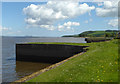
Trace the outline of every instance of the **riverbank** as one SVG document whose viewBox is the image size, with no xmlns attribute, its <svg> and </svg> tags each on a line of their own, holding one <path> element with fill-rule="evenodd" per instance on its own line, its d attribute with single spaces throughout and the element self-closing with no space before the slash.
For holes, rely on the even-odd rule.
<svg viewBox="0 0 120 84">
<path fill-rule="evenodd" d="M 117 82 L 118 80 L 118 71 L 119 73 L 118 66 L 118 40 L 112 40 L 110 41 L 103 42 L 85 43 L 48 43 L 51 44 L 64 44 L 75 45 L 90 46 L 89 48 L 88 46 L 88 51 L 80 56 L 78 56 L 75 58 L 73 58 L 61 65 L 57 67 L 39 75 L 36 77 L 26 82 Z M 39 44 L 49 44 L 47 43 L 36 43 Z"/>
</svg>

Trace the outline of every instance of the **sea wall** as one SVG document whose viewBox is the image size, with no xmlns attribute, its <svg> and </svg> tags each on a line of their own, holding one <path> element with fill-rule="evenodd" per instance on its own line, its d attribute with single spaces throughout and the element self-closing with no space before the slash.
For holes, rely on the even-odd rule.
<svg viewBox="0 0 120 84">
<path fill-rule="evenodd" d="M 87 46 L 80 46 L 68 45 L 48 44 L 16 44 L 16 60 L 19 61 L 30 61 L 39 62 L 54 63 L 61 61 L 65 59 L 74 55 L 75 54 L 77 54 L 84 51 L 83 47 L 84 48 Z"/>
</svg>

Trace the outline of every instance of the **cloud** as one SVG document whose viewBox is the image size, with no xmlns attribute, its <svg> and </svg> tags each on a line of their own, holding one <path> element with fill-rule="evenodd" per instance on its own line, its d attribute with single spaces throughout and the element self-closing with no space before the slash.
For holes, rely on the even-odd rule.
<svg viewBox="0 0 120 84">
<path fill-rule="evenodd" d="M 118 19 L 113 19 L 109 21 L 108 24 L 109 25 L 113 27 L 118 27 Z"/>
<path fill-rule="evenodd" d="M 79 26 L 81 24 L 78 22 L 69 22 L 71 21 L 64 23 L 64 26 Z"/>
<path fill-rule="evenodd" d="M 90 22 L 94 21 L 92 20 L 94 19 L 89 19 Z"/>
<path fill-rule="evenodd" d="M 48 30 L 55 30 L 56 28 L 52 25 L 40 25 L 41 28 L 46 28 Z"/>
<path fill-rule="evenodd" d="M 66 22 L 62 25 L 58 25 L 57 29 L 59 30 L 57 31 L 62 31 L 73 30 L 71 31 L 75 30 L 71 27 L 76 26 L 80 26 L 80 23 L 78 22 L 72 22 L 68 21 L 70 22 Z"/>
<path fill-rule="evenodd" d="M 104 1 L 103 6 L 102 8 L 96 8 L 96 12 L 97 16 L 106 17 L 117 17 L 118 15 L 118 4 L 119 0 L 116 0 L 112 1 Z"/>
<path fill-rule="evenodd" d="M 92 2 L 99 2 L 97 3 L 107 1 L 113 1 L 111 0 L 92 0 Z"/>
<path fill-rule="evenodd" d="M 88 21 L 88 20 L 86 20 L 85 22 L 87 25 Z"/>
<path fill-rule="evenodd" d="M 12 29 L 10 28 L 0 26 L 0 31 L 7 31 Z"/>
<path fill-rule="evenodd" d="M 54 26 L 52 25 L 57 21 L 66 19 L 71 18 L 84 14 L 88 12 L 88 13 L 92 11 L 90 10 L 94 10 L 95 8 L 94 6 L 90 6 L 85 3 L 81 4 L 78 3 L 80 2 L 70 1 L 48 1 L 47 3 L 42 5 L 38 5 L 32 4 L 23 9 L 23 11 L 26 16 L 25 21 L 28 25 L 36 27 L 45 28 L 49 30 L 53 30 L 56 28 L 51 28 L 51 29 L 49 28 Z"/>
<path fill-rule="evenodd" d="M 102 2 L 98 2 L 97 5 L 99 6 L 103 6 L 103 3 Z"/>
<path fill-rule="evenodd" d="M 93 21 L 93 19 L 90 19 L 88 20 L 85 21 L 86 24 Z"/>
</svg>

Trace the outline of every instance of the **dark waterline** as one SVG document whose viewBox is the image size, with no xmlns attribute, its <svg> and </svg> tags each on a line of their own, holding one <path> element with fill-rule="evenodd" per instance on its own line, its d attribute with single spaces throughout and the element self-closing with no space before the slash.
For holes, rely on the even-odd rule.
<svg viewBox="0 0 120 84">
<path fill-rule="evenodd" d="M 67 37 L 63 38 L 57 37 L 49 37 L 51 38 L 45 37 L 46 38 L 42 37 L 37 38 L 31 37 L 3 37 L 2 40 L 2 82 L 11 82 L 19 79 L 25 76 L 30 75 L 30 74 L 46 67 L 52 64 L 42 63 L 29 62 L 25 62 L 17 61 L 16 63 L 16 58 L 15 47 L 16 43 L 20 43 L 33 42 L 65 42 L 80 43 L 86 43 L 84 38 L 79 38 Z"/>
</svg>

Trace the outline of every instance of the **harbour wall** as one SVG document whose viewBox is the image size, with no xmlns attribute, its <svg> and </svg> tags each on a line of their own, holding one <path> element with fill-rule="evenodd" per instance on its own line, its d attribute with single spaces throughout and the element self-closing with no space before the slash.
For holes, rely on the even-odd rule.
<svg viewBox="0 0 120 84">
<path fill-rule="evenodd" d="M 71 45 L 51 44 L 16 44 L 16 61 L 28 61 L 37 62 L 52 63 L 56 63 L 65 59 L 81 52 L 83 52 L 85 47 L 88 47 L 86 46 L 79 46 Z"/>
</svg>

